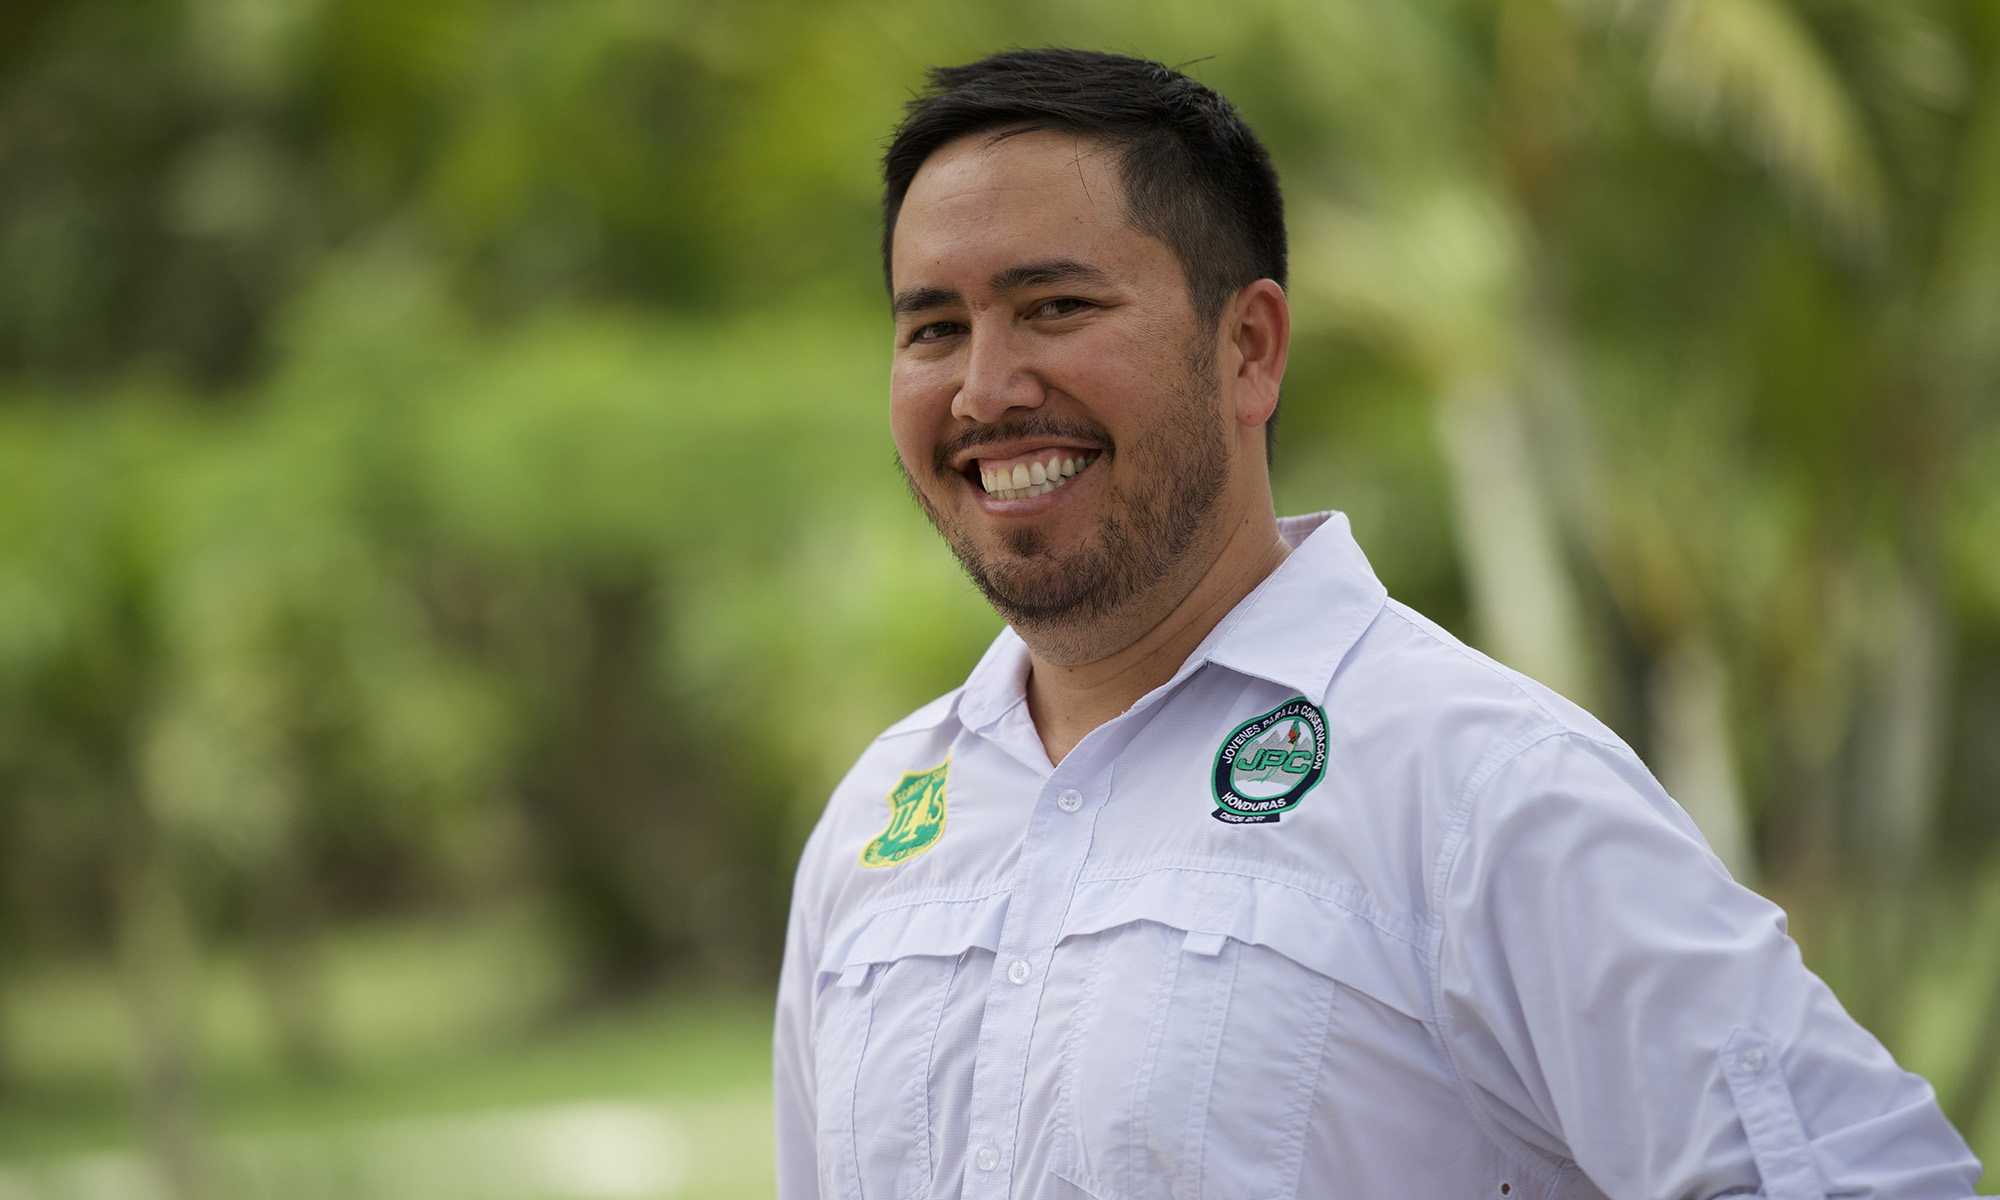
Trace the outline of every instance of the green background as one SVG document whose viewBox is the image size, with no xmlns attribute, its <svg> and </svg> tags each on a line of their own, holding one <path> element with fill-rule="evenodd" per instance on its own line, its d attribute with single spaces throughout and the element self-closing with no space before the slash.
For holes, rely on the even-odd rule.
<svg viewBox="0 0 2000 1200">
<path fill-rule="evenodd" d="M 976 4 L 624 0 L 16 0 L 0 9 L 0 1197 L 742 1195 L 770 1192 L 765 1032 L 792 862 L 830 786 L 876 730 L 959 680 L 998 627 L 903 493 L 885 426 L 889 326 L 877 255 L 875 159 L 925 66 L 1041 43 L 1125 50 L 1180 64 L 1233 98 L 1270 144 L 1287 185 L 1296 331 L 1274 476 L 1284 512 L 1340 507 L 1394 595 L 1601 714 L 1659 773 L 1739 876 L 1786 904 L 1807 959 L 1905 1062 L 1927 1074 L 1978 1150 L 2000 1156 L 2000 8 L 1993 0 L 1081 0 Z"/>
</svg>

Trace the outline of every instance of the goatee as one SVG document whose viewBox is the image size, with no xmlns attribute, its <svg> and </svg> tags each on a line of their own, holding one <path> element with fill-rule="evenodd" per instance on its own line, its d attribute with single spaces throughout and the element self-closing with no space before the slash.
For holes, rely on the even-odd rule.
<svg viewBox="0 0 2000 1200">
<path fill-rule="evenodd" d="M 1212 354 L 1190 352 L 1181 382 L 1164 397 L 1160 411 L 1145 431 L 1120 445 L 1097 423 L 1030 413 L 1004 423 L 972 428 L 938 446 L 928 467 L 937 479 L 955 486 L 960 475 L 952 466 L 955 457 L 979 445 L 1040 438 L 1080 441 L 1102 447 L 1092 470 L 1110 470 L 1122 456 L 1129 487 L 1110 485 L 1107 514 L 1096 530 L 1080 543 L 1059 544 L 1030 524 L 1004 531 L 999 554 L 984 553 L 956 520 L 933 504 L 904 467 L 911 491 L 976 586 L 1009 624 L 1024 632 L 1052 632 L 1109 617 L 1167 577 L 1195 545 L 1225 491 L 1228 475 L 1227 429 L 1220 408 Z"/>
</svg>

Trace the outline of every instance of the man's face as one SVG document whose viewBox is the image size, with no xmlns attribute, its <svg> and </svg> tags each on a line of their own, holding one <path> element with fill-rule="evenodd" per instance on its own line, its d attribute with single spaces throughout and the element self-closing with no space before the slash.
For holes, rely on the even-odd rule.
<svg viewBox="0 0 2000 1200">
<path fill-rule="evenodd" d="M 907 193 L 892 239 L 897 344 L 892 375 L 892 426 L 901 461 L 915 494 L 983 591 L 1011 624 L 1045 627 L 1104 618 L 1178 580 L 1192 548 L 1200 543 L 1230 476 L 1230 440 L 1216 385 L 1214 331 L 1198 327 L 1178 262 L 1165 244 L 1131 227 L 1114 152 L 1067 134 L 1036 131 L 999 140 L 980 134 L 946 146 L 924 163 Z"/>
</svg>

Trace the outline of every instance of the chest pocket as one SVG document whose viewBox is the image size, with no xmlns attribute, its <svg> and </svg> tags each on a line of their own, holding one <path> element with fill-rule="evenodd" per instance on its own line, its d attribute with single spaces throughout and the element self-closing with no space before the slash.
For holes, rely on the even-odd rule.
<svg viewBox="0 0 2000 1200">
<path fill-rule="evenodd" d="M 820 963 L 814 1018 L 814 1054 L 819 1082 L 817 1124 L 821 1195 L 849 1200 L 899 1200 L 926 1195 L 940 1168 L 962 1164 L 963 1147 L 935 1142 L 932 1113 L 943 1098 L 928 1095 L 931 1066 L 940 1043 L 969 1036 L 946 1022 L 946 1008 L 955 987 L 985 988 L 1007 908 L 1004 894 L 966 901 L 905 906 L 863 918 L 831 938 Z M 958 1005 L 971 1019 L 976 1034 L 977 1010 Z"/>
<path fill-rule="evenodd" d="M 1276 1200 L 1297 1195 L 1304 1147 L 1336 1006 L 1355 988 L 1421 1020 L 1428 1011 L 1428 988 L 1417 950 L 1330 900 L 1264 880 L 1221 872 L 1169 869 L 1081 884 L 1058 954 L 1082 956 L 1084 986 L 1066 1038 L 1048 1165 L 1055 1174 L 1101 1200 Z"/>
</svg>

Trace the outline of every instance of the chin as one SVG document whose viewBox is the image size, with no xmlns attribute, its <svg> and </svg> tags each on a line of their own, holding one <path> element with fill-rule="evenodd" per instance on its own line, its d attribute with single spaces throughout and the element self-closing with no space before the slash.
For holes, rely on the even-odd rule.
<svg viewBox="0 0 2000 1200">
<path fill-rule="evenodd" d="M 1004 553 L 994 556 L 960 554 L 961 561 L 974 582 L 1010 625 L 1042 628 L 1102 618 L 1117 605 L 1122 589 L 1115 586 L 1106 556 L 1081 549 L 1059 556 L 1047 552 L 1044 538 L 1041 553 Z M 1013 551 L 1023 539 L 1015 530 L 1008 550 Z"/>
</svg>

